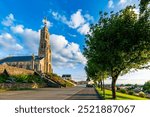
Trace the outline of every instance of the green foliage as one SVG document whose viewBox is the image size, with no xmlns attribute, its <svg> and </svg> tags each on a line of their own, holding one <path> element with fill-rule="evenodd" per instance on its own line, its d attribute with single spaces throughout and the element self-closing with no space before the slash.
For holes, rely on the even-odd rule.
<svg viewBox="0 0 150 117">
<path fill-rule="evenodd" d="M 40 78 L 40 76 L 34 75 L 17 75 L 11 76 L 9 77 L 4 75 L 0 75 L 0 83 L 4 83 L 8 82 L 6 83 L 10 82 L 9 83 L 13 82 L 22 83 L 44 83 L 43 79 Z"/>
<path fill-rule="evenodd" d="M 131 90 L 129 91 L 128 92 L 129 95 L 134 95 L 134 91 Z"/>
<path fill-rule="evenodd" d="M 143 92 L 139 92 L 139 96 L 144 98 L 145 97 L 146 97 L 145 93 Z"/>
<path fill-rule="evenodd" d="M 135 83 L 134 88 L 137 88 L 139 86 L 136 84 Z"/>
<path fill-rule="evenodd" d="M 150 81 L 148 81 L 144 84 L 143 88 L 144 92 L 150 93 Z"/>
<path fill-rule="evenodd" d="M 132 84 L 125 84 L 125 86 L 132 86 Z"/>
<path fill-rule="evenodd" d="M 140 12 L 143 13 L 146 9 L 147 7 L 150 2 L 150 0 L 141 0 L 140 3 Z"/>
<path fill-rule="evenodd" d="M 150 24 L 150 10 L 146 7 L 148 2 L 143 2 L 143 0 L 142 1 L 140 6 L 144 5 L 144 9 L 145 13 L 141 12 L 139 16 L 134 12 L 135 6 L 128 6 L 124 9 L 116 13 L 111 12 L 110 15 L 107 13 L 100 12 L 100 16 L 99 20 L 97 24 L 91 25 L 90 33 L 86 37 L 86 45 L 84 49 L 84 54 L 88 61 L 87 64 L 86 71 L 88 76 L 93 75 L 95 79 L 99 78 L 95 77 L 96 73 L 100 72 L 104 72 L 112 78 L 112 86 L 113 98 L 115 98 L 115 86 L 119 75 L 123 75 L 134 69 L 136 70 L 138 69 L 149 68 L 148 64 L 150 61 Z"/>
<path fill-rule="evenodd" d="M 126 89 L 120 89 L 120 92 L 123 93 L 127 93 Z"/>
<path fill-rule="evenodd" d="M 30 79 L 30 76 L 28 75 L 16 75 L 11 77 L 15 78 L 15 81 L 17 82 L 24 83 L 28 83 L 26 82 L 31 83 L 29 79 Z"/>
<path fill-rule="evenodd" d="M 4 75 L 0 75 L 0 83 L 2 83 L 7 82 L 5 81 L 9 78 L 8 77 Z"/>
</svg>

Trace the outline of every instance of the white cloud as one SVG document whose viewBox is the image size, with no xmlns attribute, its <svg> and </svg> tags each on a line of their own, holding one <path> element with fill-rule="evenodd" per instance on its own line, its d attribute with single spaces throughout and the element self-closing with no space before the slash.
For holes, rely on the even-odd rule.
<svg viewBox="0 0 150 117">
<path fill-rule="evenodd" d="M 63 47 L 64 49 L 65 47 L 68 43 L 68 42 L 65 38 L 65 37 L 61 35 L 57 35 L 54 34 L 50 35 L 50 37 L 52 48 L 55 52 L 59 52 L 62 51 Z"/>
<path fill-rule="evenodd" d="M 23 44 L 28 51 L 28 52 L 32 53 L 34 53 L 32 52 L 37 53 L 38 48 L 39 44 L 39 40 L 40 32 L 39 31 L 35 31 L 31 29 L 27 28 L 22 28 L 24 27 L 23 25 L 21 30 L 23 31 L 14 31 L 14 33 L 18 35 L 21 39 L 23 43 Z M 18 29 L 16 28 L 22 25 L 18 25 L 15 27 L 11 29 Z"/>
<path fill-rule="evenodd" d="M 60 35 L 59 35 L 54 34 L 50 35 L 50 43 L 52 51 L 52 55 L 53 61 L 54 66 L 58 67 L 62 67 L 64 66 L 68 67 L 72 67 L 72 68 L 76 66 L 76 65 L 80 63 L 80 64 L 84 64 L 86 63 L 86 59 L 85 58 L 82 54 L 80 50 L 79 45 L 73 42 L 72 43 L 68 42 L 66 38 L 64 36 Z M 31 29 L 27 28 L 26 28 L 22 25 L 17 25 L 12 27 L 11 28 L 12 32 L 20 37 L 21 37 L 22 41 L 24 45 L 24 51 L 28 51 L 30 53 L 37 53 L 39 44 L 39 41 L 40 31 L 35 31 Z M 18 45 L 16 45 L 16 48 L 22 48 Z"/>
<path fill-rule="evenodd" d="M 47 27 L 49 28 L 53 26 L 53 24 L 49 21 L 47 19 L 46 24 L 47 22 Z M 43 24 L 45 23 L 45 19 L 42 20 Z M 43 25 L 42 26 L 43 28 Z"/>
<path fill-rule="evenodd" d="M 10 27 L 10 28 L 12 32 L 13 35 L 18 37 L 21 42 L 22 42 L 25 49 L 25 51 L 27 51 L 29 53 L 37 53 L 37 51 L 39 44 L 40 33 L 39 31 L 35 31 L 31 29 L 27 28 L 26 28 L 21 24 L 13 26 Z M 17 47 L 19 47 L 18 45 Z"/>
<path fill-rule="evenodd" d="M 70 24 L 70 20 L 69 22 L 66 17 L 63 15 L 61 15 L 57 12 L 53 12 L 55 11 L 49 13 L 53 14 L 52 15 L 54 19 L 59 20 L 64 23 L 68 25 Z"/>
<path fill-rule="evenodd" d="M 87 33 L 89 30 L 90 29 L 89 25 L 89 21 L 94 21 L 94 18 L 88 14 L 82 15 L 82 10 L 80 9 L 78 10 L 70 16 L 70 20 L 66 20 L 68 19 L 63 15 L 60 15 L 58 12 L 50 11 L 51 15 L 52 13 L 53 18 L 62 22 L 70 27 L 70 28 L 77 29 L 77 31 L 81 34 L 87 34 Z"/>
<path fill-rule="evenodd" d="M 127 0 L 120 0 L 118 4 L 121 5 L 125 5 L 123 4 L 127 3 Z"/>
<path fill-rule="evenodd" d="M 75 28 L 77 28 L 85 23 L 85 20 L 81 13 L 82 10 L 78 10 L 77 12 L 71 15 L 70 27 Z"/>
<path fill-rule="evenodd" d="M 2 33 L 0 36 L 0 45 L 1 51 L 10 51 L 8 50 L 13 51 L 19 51 L 23 49 L 23 47 L 19 44 L 18 44 L 14 38 L 13 38 L 11 34 L 7 33 Z"/>
<path fill-rule="evenodd" d="M 15 49 L 18 50 L 22 50 L 24 48 L 19 44 L 15 44 Z"/>
<path fill-rule="evenodd" d="M 12 14 L 8 14 L 10 15 L 6 16 L 5 20 L 4 18 L 3 21 L 1 23 L 5 26 L 11 26 L 15 20 L 14 17 L 14 15 Z"/>
<path fill-rule="evenodd" d="M 52 34 L 50 37 L 50 42 L 52 49 L 52 56 L 54 61 L 53 62 L 54 66 L 61 67 L 65 67 L 63 66 L 70 67 L 74 67 L 79 63 L 84 64 L 86 63 L 86 59 L 85 58 L 82 54 L 80 50 L 79 45 L 73 42 L 72 43 L 68 42 L 64 36 L 60 35 L 58 35 Z"/>
<path fill-rule="evenodd" d="M 114 8 L 114 5 L 113 0 L 109 0 L 108 3 L 108 8 Z"/>
<path fill-rule="evenodd" d="M 134 12 L 139 15 L 139 11 L 140 13 L 139 9 L 135 9 L 137 8 L 133 9 Z"/>
<path fill-rule="evenodd" d="M 85 14 L 84 17 L 89 21 L 94 21 L 94 20 L 93 16 L 89 15 L 90 14 Z"/>
<path fill-rule="evenodd" d="M 23 33 L 24 29 L 23 30 L 24 26 L 22 25 L 15 25 L 17 26 L 12 26 L 11 29 L 13 32 L 14 33 Z"/>
<path fill-rule="evenodd" d="M 0 35 L 0 38 L 3 38 L 8 40 L 12 39 L 12 36 L 8 33 L 2 33 L 4 34 Z"/>
<path fill-rule="evenodd" d="M 3 55 L 7 56 L 10 54 L 22 55 L 28 53 L 28 55 L 32 55 L 30 54 L 35 53 L 37 54 L 39 45 L 40 35 L 40 31 L 36 31 L 32 29 L 26 28 L 24 25 L 20 24 L 17 25 L 13 24 L 12 26 L 8 27 L 7 27 L 10 32 L 11 33 L 4 33 L 0 35 L 0 50 L 2 51 L 6 51 L 7 55 L 3 53 Z M 68 42 L 68 41 L 64 36 L 60 35 L 53 34 L 51 35 L 50 36 L 50 43 L 52 51 L 52 62 L 55 67 L 59 67 L 63 68 L 64 66 L 70 68 L 75 68 L 77 65 L 86 63 L 86 59 L 85 58 L 82 54 L 80 48 L 78 44 L 73 42 Z M 22 45 L 19 44 L 18 41 L 22 43 Z"/>
<path fill-rule="evenodd" d="M 89 32 L 90 28 L 88 23 L 85 24 L 80 27 L 79 27 L 77 31 L 80 32 L 80 33 L 85 35 Z"/>
</svg>

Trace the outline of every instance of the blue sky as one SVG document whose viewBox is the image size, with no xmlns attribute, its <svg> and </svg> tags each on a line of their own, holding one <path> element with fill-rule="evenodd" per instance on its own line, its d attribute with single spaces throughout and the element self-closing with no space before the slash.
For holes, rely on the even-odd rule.
<svg viewBox="0 0 150 117">
<path fill-rule="evenodd" d="M 37 54 L 38 50 L 39 40 L 39 31 L 43 25 L 43 19 L 45 16 L 47 17 L 50 35 L 50 42 L 52 50 L 52 60 L 54 72 L 60 75 L 65 74 L 72 74 L 73 78 L 77 80 L 86 80 L 86 75 L 84 69 L 86 62 L 86 58 L 82 55 L 84 43 L 85 34 L 88 34 L 90 24 L 97 22 L 99 17 L 99 11 L 104 11 L 108 12 L 113 11 L 117 11 L 121 9 L 130 4 L 135 4 L 138 6 L 138 0 L 0 0 L 0 58 L 6 57 L 9 55 L 32 55 L 32 53 Z M 135 10 L 136 14 L 139 12 L 138 7 Z M 149 75 L 147 71 L 148 76 L 145 77 L 150 77 L 150 73 Z M 129 75 L 134 77 L 135 77 L 135 73 L 134 75 Z"/>
</svg>

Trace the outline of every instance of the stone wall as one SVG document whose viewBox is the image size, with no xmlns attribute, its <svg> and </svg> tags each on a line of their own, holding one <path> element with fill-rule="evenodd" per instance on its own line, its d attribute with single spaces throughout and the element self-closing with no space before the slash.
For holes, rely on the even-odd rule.
<svg viewBox="0 0 150 117">
<path fill-rule="evenodd" d="M 44 84 L 30 83 L 0 83 L 0 89 L 18 89 L 31 88 L 35 89 L 36 88 L 41 88 L 46 87 L 46 84 L 42 83 Z"/>
<path fill-rule="evenodd" d="M 0 65 L 0 74 L 2 74 L 6 68 L 6 72 L 7 71 L 9 75 L 20 75 L 25 74 L 26 75 L 30 75 L 34 74 L 34 71 L 30 70 L 25 70 L 27 69 L 20 68 L 9 66 L 5 64 L 6 65 Z"/>
</svg>

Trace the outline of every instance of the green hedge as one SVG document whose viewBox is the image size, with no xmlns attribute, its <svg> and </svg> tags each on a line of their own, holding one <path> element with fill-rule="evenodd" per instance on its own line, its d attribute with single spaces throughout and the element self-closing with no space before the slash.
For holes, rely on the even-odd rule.
<svg viewBox="0 0 150 117">
<path fill-rule="evenodd" d="M 7 82 L 5 81 L 9 78 L 8 77 L 4 75 L 0 75 L 0 83 L 2 83 Z"/>
<path fill-rule="evenodd" d="M 17 75 L 9 76 L 9 77 L 4 75 L 0 75 L 0 83 L 5 83 L 9 82 L 12 83 L 10 82 L 23 83 L 35 83 L 33 82 L 38 83 L 44 83 L 44 80 L 39 77 L 41 76 L 33 75 Z"/>
</svg>

